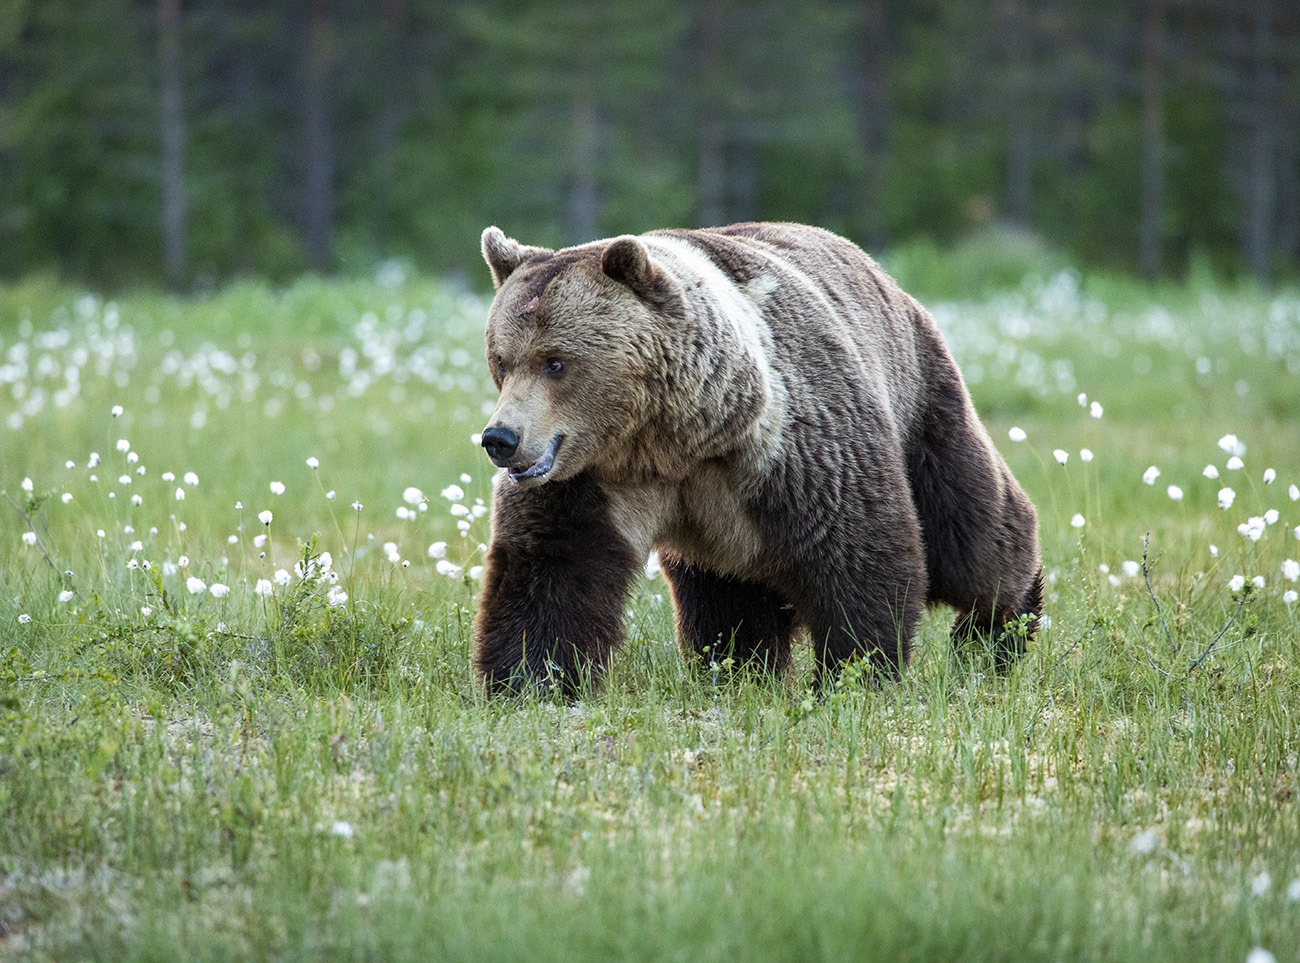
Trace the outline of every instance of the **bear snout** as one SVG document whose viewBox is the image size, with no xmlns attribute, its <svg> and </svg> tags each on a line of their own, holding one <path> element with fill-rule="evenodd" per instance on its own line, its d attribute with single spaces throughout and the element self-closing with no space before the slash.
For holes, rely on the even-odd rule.
<svg viewBox="0 0 1300 963">
<path fill-rule="evenodd" d="M 519 435 L 514 431 L 504 426 L 496 425 L 487 428 L 482 434 L 481 443 L 492 462 L 499 467 L 508 467 L 517 452 L 520 440 Z"/>
</svg>

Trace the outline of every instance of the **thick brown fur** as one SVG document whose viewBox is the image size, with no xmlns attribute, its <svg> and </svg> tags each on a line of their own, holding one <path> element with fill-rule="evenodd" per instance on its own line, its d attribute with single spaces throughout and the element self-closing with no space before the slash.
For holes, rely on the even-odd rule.
<svg viewBox="0 0 1300 963">
<path fill-rule="evenodd" d="M 923 606 L 943 603 L 956 608 L 955 642 L 990 638 L 1000 665 L 1013 661 L 1033 636 L 1043 603 L 1034 509 L 977 419 L 965 385 L 930 315 L 854 244 L 820 229 L 788 224 L 743 224 L 714 230 L 654 232 L 555 251 L 522 246 L 489 227 L 482 247 L 499 289 L 487 319 L 488 361 L 501 396 L 487 428 L 517 441 L 517 448 L 493 452 L 498 464 L 491 544 L 475 630 L 475 666 L 489 693 L 557 683 L 568 694 L 605 671 L 622 638 L 622 610 L 640 564 L 657 548 L 672 592 L 679 643 L 688 659 L 716 653 L 778 673 L 788 670 L 793 640 L 807 632 L 823 672 L 861 655 L 889 677 L 902 671 Z"/>
</svg>

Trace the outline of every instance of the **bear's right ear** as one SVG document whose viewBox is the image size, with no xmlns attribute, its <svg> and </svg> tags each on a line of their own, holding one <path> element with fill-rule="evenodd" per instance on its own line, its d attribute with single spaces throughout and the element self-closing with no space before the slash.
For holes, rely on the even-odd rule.
<svg viewBox="0 0 1300 963">
<path fill-rule="evenodd" d="M 680 308 L 680 289 L 670 276 L 651 261 L 648 249 L 639 238 L 632 236 L 621 236 L 611 241 L 602 254 L 601 267 L 603 273 L 611 279 L 627 286 L 642 299 L 662 309 L 673 311 Z"/>
<path fill-rule="evenodd" d="M 481 246 L 483 256 L 491 271 L 495 288 L 500 288 L 508 277 L 524 262 L 537 255 L 551 253 L 545 249 L 523 245 L 508 237 L 497 226 L 490 226 L 482 233 Z"/>
</svg>

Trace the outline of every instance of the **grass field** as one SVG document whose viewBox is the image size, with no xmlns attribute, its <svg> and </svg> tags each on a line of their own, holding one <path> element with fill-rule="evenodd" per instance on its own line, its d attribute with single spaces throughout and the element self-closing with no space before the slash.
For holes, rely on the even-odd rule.
<svg viewBox="0 0 1300 963">
<path fill-rule="evenodd" d="M 604 690 L 577 704 L 482 702 L 469 672 L 469 629 L 488 521 L 489 463 L 471 441 L 493 399 L 480 350 L 484 301 L 430 281 L 302 282 L 280 291 L 249 283 L 185 302 L 140 293 L 113 302 L 39 281 L 0 289 L 0 958 L 131 960 L 1170 960 L 1300 960 L 1300 540 L 1300 297 L 1199 284 L 1152 290 L 1060 271 L 969 303 L 932 304 L 994 437 L 1039 508 L 1049 589 L 1040 641 L 1006 678 L 953 657 L 943 611 L 926 618 L 913 664 L 899 685 L 847 684 L 813 698 L 806 659 L 790 685 L 682 667 L 663 581 L 647 577 L 630 604 L 629 642 Z"/>
</svg>

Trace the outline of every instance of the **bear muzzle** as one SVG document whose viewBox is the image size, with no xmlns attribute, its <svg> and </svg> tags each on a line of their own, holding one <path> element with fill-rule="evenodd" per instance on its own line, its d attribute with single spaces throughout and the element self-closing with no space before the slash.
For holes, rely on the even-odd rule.
<svg viewBox="0 0 1300 963">
<path fill-rule="evenodd" d="M 518 466 L 520 438 L 516 432 L 504 426 L 491 426 L 483 432 L 481 442 L 493 464 L 507 469 L 508 477 L 517 482 L 540 479 L 547 475 L 554 467 L 556 456 L 565 437 L 564 433 L 558 433 L 552 437 L 546 449 L 534 463 Z"/>
</svg>

